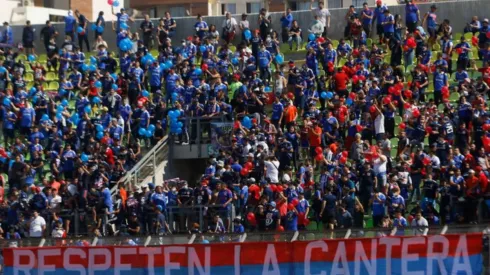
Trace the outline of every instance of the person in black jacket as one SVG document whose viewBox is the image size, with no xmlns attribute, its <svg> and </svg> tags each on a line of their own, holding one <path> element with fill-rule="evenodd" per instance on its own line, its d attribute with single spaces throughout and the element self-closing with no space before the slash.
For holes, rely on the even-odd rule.
<svg viewBox="0 0 490 275">
<path fill-rule="evenodd" d="M 46 25 L 41 30 L 41 39 L 43 42 L 47 53 L 48 52 L 50 51 L 49 46 L 50 48 L 50 40 L 55 37 L 56 37 L 58 33 L 56 29 L 54 27 L 49 20 L 47 22 L 46 20 Z"/>
<path fill-rule="evenodd" d="M 22 39 L 22 43 L 25 50 L 26 54 L 34 54 L 34 33 L 35 31 L 30 22 L 31 21 L 27 21 L 26 24 L 26 25 L 23 30 Z"/>
</svg>

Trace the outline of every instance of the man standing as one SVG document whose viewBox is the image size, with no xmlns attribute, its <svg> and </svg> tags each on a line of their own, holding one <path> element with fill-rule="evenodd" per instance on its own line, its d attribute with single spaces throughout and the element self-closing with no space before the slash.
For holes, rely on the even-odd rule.
<svg viewBox="0 0 490 275">
<path fill-rule="evenodd" d="M 143 43 L 146 48 L 150 49 L 152 48 L 150 44 L 154 44 L 152 43 L 151 42 L 153 37 L 153 33 L 154 25 L 150 18 L 148 14 L 146 14 L 145 17 L 140 26 L 140 30 L 142 31 L 143 37 Z"/>
<path fill-rule="evenodd" d="M 34 36 L 35 30 L 32 26 L 30 22 L 31 21 L 26 21 L 26 25 L 23 30 L 22 39 L 22 43 L 24 48 L 26 52 L 26 54 L 34 54 Z"/>
<path fill-rule="evenodd" d="M 365 33 L 366 33 L 366 37 L 370 37 L 371 31 L 371 27 L 374 15 L 372 10 L 369 8 L 367 3 L 365 1 L 363 4 L 363 9 L 361 13 L 362 26 Z"/>
<path fill-rule="evenodd" d="M 292 9 L 288 8 L 285 13 L 280 19 L 282 28 L 281 35 L 283 43 L 286 43 L 289 39 L 289 30 L 290 30 L 293 19 L 293 15 L 291 14 L 291 10 Z"/>
<path fill-rule="evenodd" d="M 1 43 L 6 44 L 13 45 L 13 31 L 11 27 L 9 26 L 8 22 L 4 22 L 3 24 L 4 28 L 1 35 L 2 39 Z"/>
<path fill-rule="evenodd" d="M 83 52 L 83 42 L 85 42 L 86 47 L 88 52 L 89 51 L 90 51 L 89 41 L 88 40 L 87 29 L 88 21 L 86 17 L 77 10 L 76 9 L 75 14 L 78 20 L 78 26 L 82 28 L 83 30 L 82 32 L 78 33 L 78 39 L 80 51 Z"/>
<path fill-rule="evenodd" d="M 48 53 L 49 51 L 50 41 L 53 37 L 57 36 L 58 33 L 54 27 L 49 20 L 46 22 L 45 28 L 44 26 L 42 30 L 41 28 L 41 39 L 44 43 L 45 48 Z"/>
<path fill-rule="evenodd" d="M 413 2 L 413 0 L 407 0 L 405 10 L 406 14 L 405 19 L 406 17 L 406 25 L 408 33 L 412 33 L 416 30 L 418 22 L 420 21 L 420 12 L 417 6 Z"/>
<path fill-rule="evenodd" d="M 383 26 L 384 18 L 384 13 L 387 8 L 385 5 L 383 5 L 381 0 L 377 0 L 376 3 L 376 7 L 374 11 L 373 24 L 376 22 L 376 31 L 379 37 L 379 41 L 382 41 L 383 39 L 384 30 Z"/>
<path fill-rule="evenodd" d="M 29 222 L 29 237 L 33 238 L 39 238 L 43 236 L 46 229 L 46 223 L 45 219 L 41 216 L 39 214 L 37 210 L 33 210 L 33 215 L 30 221 Z"/>
<path fill-rule="evenodd" d="M 324 8 L 324 5 L 322 0 L 318 3 L 318 7 L 317 8 L 313 8 L 313 4 L 314 0 L 312 0 L 310 4 L 310 8 L 315 16 L 318 16 L 318 20 L 323 24 L 324 28 L 324 30 L 322 36 L 326 38 L 328 34 L 328 30 L 330 27 L 330 19 L 331 15 L 328 9 Z"/>
<path fill-rule="evenodd" d="M 66 36 L 70 36 L 72 41 L 76 40 L 75 39 L 74 36 L 76 21 L 75 16 L 74 18 L 73 13 L 70 9 L 70 11 L 68 11 L 68 15 L 65 18 L 65 34 Z"/>
<path fill-rule="evenodd" d="M 222 27 L 223 31 L 222 36 L 223 34 L 223 39 L 228 43 L 232 42 L 234 38 L 236 31 L 237 23 L 235 19 L 236 18 L 233 18 L 229 12 L 226 12 L 226 17 L 224 21 L 223 22 Z"/>
</svg>

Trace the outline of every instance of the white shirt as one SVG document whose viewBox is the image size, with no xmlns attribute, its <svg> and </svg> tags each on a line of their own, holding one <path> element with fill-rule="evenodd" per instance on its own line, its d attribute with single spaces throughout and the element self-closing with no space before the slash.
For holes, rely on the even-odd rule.
<svg viewBox="0 0 490 275">
<path fill-rule="evenodd" d="M 231 17 L 230 19 L 226 19 L 223 21 L 222 28 L 226 29 L 228 31 L 234 30 L 237 25 L 237 20 L 236 22 L 235 18 Z"/>
<path fill-rule="evenodd" d="M 382 161 L 381 158 L 376 158 L 378 159 L 374 160 L 373 169 L 376 174 L 385 173 L 387 170 L 387 161 Z"/>
<path fill-rule="evenodd" d="M 318 16 L 318 18 L 322 23 L 325 26 L 327 26 L 327 17 L 330 17 L 331 14 L 330 14 L 329 10 L 325 8 L 321 9 L 319 8 L 313 9 L 314 15 Z"/>
<path fill-rule="evenodd" d="M 285 173 L 284 173 L 282 177 L 282 182 L 290 182 L 291 180 L 291 178 L 289 174 Z"/>
<path fill-rule="evenodd" d="M 375 133 L 378 134 L 383 134 L 385 133 L 384 124 L 384 115 L 382 114 L 378 114 L 378 115 L 375 119 L 374 123 L 375 129 Z"/>
<path fill-rule="evenodd" d="M 269 177 L 271 181 L 271 183 L 279 183 L 279 177 L 278 179 L 279 173 L 278 168 L 280 164 L 280 162 L 278 161 L 272 160 L 274 161 L 264 161 L 264 164 L 267 170 L 266 171 L 266 177 Z"/>
<path fill-rule="evenodd" d="M 62 202 L 62 198 L 58 195 L 57 195 L 51 199 L 50 204 L 51 209 L 53 209 L 57 211 L 58 211 Z"/>
<path fill-rule="evenodd" d="M 421 219 L 413 219 L 411 223 L 411 227 L 415 229 L 413 229 L 413 234 L 417 236 L 419 236 L 423 235 L 423 233 L 426 227 L 428 227 L 428 221 L 423 217 L 419 218 Z"/>
<path fill-rule="evenodd" d="M 46 225 L 45 219 L 41 216 L 38 216 L 31 221 L 30 225 L 29 236 L 32 237 L 42 237 L 43 231 L 43 227 L 47 226 Z"/>
</svg>

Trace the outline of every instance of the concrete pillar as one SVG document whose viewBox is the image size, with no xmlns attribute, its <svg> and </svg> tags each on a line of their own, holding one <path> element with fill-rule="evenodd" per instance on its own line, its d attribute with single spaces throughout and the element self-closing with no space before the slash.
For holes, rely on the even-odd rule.
<svg viewBox="0 0 490 275">
<path fill-rule="evenodd" d="M 342 3 L 343 4 L 342 8 L 347 8 L 354 3 L 353 2 L 352 0 L 343 0 Z"/>
</svg>

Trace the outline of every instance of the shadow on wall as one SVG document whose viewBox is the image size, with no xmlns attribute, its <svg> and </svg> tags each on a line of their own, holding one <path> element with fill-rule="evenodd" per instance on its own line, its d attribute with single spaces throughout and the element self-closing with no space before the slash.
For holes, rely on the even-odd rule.
<svg viewBox="0 0 490 275">
<path fill-rule="evenodd" d="M 195 186 L 200 179 L 206 168 L 208 159 L 172 159 L 172 165 L 167 165 L 165 169 L 165 179 L 169 179 L 178 177 L 183 180 L 186 180 L 189 184 L 189 186 Z"/>
</svg>

